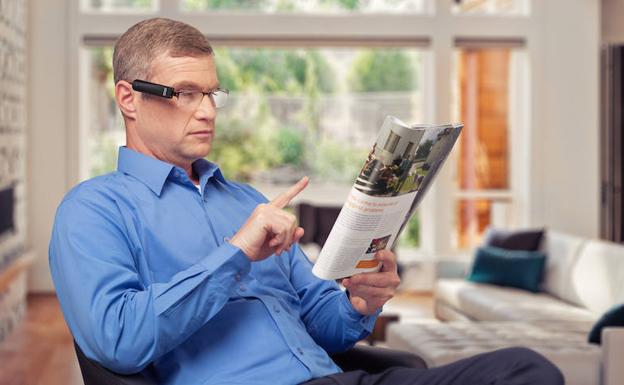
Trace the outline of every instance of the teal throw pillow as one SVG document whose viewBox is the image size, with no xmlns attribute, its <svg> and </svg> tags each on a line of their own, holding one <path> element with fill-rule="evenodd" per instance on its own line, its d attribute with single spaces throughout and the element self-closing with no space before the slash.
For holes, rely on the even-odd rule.
<svg viewBox="0 0 624 385">
<path fill-rule="evenodd" d="M 528 251 L 508 250 L 496 247 L 489 246 L 487 247 L 481 247 L 477 249 L 474 262 L 471 273 L 467 279 L 474 282 L 506 286 L 527 290 L 533 292 L 539 292 L 546 260 L 546 256 L 542 253 L 538 251 Z"/>
</svg>

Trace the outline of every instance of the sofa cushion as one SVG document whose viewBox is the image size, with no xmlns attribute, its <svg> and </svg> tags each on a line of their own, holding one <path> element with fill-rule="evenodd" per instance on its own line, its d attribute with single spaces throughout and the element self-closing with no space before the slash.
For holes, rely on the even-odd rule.
<svg viewBox="0 0 624 385">
<path fill-rule="evenodd" d="M 582 321 L 593 323 L 598 317 L 588 310 L 569 304 L 547 294 L 541 293 L 533 293 L 518 289 L 497 286 L 472 282 L 459 279 L 442 279 L 437 281 L 434 293 L 435 300 L 439 301 L 472 319 L 482 321 L 521 321 L 544 320 L 559 321 L 557 320 Z M 586 333 L 590 332 L 588 327 Z"/>
<path fill-rule="evenodd" d="M 483 246 L 492 246 L 510 250 L 516 250 L 535 251 L 539 249 L 544 232 L 543 229 L 511 230 L 507 230 L 490 227 L 487 231 L 484 238 Z"/>
<path fill-rule="evenodd" d="M 439 324 L 391 324 L 387 330 L 386 342 L 389 347 L 411 352 L 423 358 L 430 367 L 435 367 L 478 354 L 507 347 L 524 346 L 536 350 L 557 365 L 564 375 L 567 385 L 600 385 L 601 353 L 600 347 L 586 343 L 586 330 L 592 325 L 589 322 L 561 322 L 537 322 L 533 323 L 517 322 L 455 322 Z"/>
<path fill-rule="evenodd" d="M 585 239 L 570 235 L 553 231 L 547 231 L 542 247 L 542 251 L 546 254 L 547 258 L 542 286 L 542 290 L 568 302 L 574 303 L 580 305 L 578 299 L 574 294 L 572 290 L 572 283 L 571 274 L 573 267 L 577 260 Z"/>
<path fill-rule="evenodd" d="M 481 247 L 477 249 L 474 262 L 471 273 L 467 279 L 474 282 L 485 283 L 504 286 L 514 287 L 534 292 L 539 292 L 546 257 L 538 251 L 508 250 L 496 247 Z"/>
<path fill-rule="evenodd" d="M 624 246 L 609 242 L 594 240 L 585 242 L 581 249 L 578 258 L 571 271 L 571 294 L 575 302 L 592 311 L 597 318 L 604 313 L 615 304 L 624 303 Z"/>
<path fill-rule="evenodd" d="M 602 329 L 606 327 L 624 327 L 624 304 L 620 304 L 615 306 L 606 312 L 596 323 L 592 328 L 589 334 L 588 338 L 588 342 L 597 344 L 601 344 L 601 339 Z"/>
</svg>

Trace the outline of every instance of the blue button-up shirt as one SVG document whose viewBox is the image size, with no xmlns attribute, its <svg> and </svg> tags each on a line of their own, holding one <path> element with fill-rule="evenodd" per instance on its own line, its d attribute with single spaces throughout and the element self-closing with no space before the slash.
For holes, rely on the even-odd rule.
<svg viewBox="0 0 624 385">
<path fill-rule="evenodd" d="M 162 384 L 294 384 L 340 371 L 326 353 L 347 349 L 370 332 L 375 318 L 361 315 L 353 309 L 345 293 L 332 281 L 319 280 L 311 272 L 311 264 L 298 246 L 262 261 L 251 263 L 245 254 L 226 240 L 238 230 L 258 204 L 268 200 L 250 186 L 227 181 L 215 165 L 201 158 L 192 165 L 201 182 L 198 190 L 182 169 L 123 147 L 119 150 L 118 171 L 81 183 L 68 193 L 58 208 L 49 248 L 49 262 L 63 313 L 74 338 L 87 356 L 120 373 L 142 372 Z"/>
</svg>

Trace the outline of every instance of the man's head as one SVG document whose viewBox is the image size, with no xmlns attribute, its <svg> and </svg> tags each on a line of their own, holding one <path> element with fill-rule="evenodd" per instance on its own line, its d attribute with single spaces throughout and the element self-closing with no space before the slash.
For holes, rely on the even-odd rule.
<svg viewBox="0 0 624 385">
<path fill-rule="evenodd" d="M 194 160 L 206 156 L 210 150 L 215 128 L 216 108 L 209 96 L 205 96 L 199 105 L 187 106 L 179 102 L 177 96 L 170 99 L 140 93 L 132 90 L 132 81 L 139 79 L 172 87 L 177 91 L 213 91 L 219 87 L 212 49 L 205 37 L 196 29 L 189 25 L 169 19 L 157 18 L 143 21 L 134 25 L 119 38 L 115 45 L 113 59 L 116 99 L 124 117 L 128 147 L 159 159 L 187 168 Z"/>
</svg>

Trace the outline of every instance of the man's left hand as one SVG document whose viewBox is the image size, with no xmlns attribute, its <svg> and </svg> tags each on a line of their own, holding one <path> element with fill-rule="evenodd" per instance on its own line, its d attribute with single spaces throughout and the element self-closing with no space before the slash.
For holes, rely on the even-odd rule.
<svg viewBox="0 0 624 385">
<path fill-rule="evenodd" d="M 355 310 L 364 315 L 372 315 L 390 299 L 394 296 L 396 289 L 400 283 L 400 279 L 397 272 L 396 255 L 388 250 L 380 250 L 375 256 L 382 266 L 379 272 L 371 273 L 361 273 L 342 280 L 342 285 L 349 291 L 350 297 L 350 301 Z"/>
</svg>

